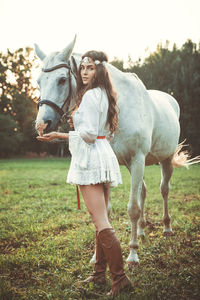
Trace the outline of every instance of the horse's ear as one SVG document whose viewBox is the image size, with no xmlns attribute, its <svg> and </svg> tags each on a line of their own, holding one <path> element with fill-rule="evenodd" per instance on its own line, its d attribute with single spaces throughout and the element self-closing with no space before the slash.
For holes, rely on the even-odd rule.
<svg viewBox="0 0 200 300">
<path fill-rule="evenodd" d="M 34 44 L 36 54 L 40 60 L 41 58 L 42 62 L 44 60 L 46 56 L 42 50 L 41 50 L 37 44 Z"/>
<path fill-rule="evenodd" d="M 63 50 L 60 54 L 61 55 L 59 55 L 62 61 L 68 61 L 73 50 L 76 40 L 76 36 L 75 34 L 74 40 L 64 49 Z"/>
</svg>

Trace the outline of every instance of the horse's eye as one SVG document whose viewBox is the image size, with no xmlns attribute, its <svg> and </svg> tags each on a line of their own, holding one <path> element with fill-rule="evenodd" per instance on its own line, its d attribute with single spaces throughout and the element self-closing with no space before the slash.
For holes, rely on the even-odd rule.
<svg viewBox="0 0 200 300">
<path fill-rule="evenodd" d="M 66 83 L 66 79 L 67 78 L 63 77 L 59 79 L 58 84 L 62 85 Z"/>
</svg>

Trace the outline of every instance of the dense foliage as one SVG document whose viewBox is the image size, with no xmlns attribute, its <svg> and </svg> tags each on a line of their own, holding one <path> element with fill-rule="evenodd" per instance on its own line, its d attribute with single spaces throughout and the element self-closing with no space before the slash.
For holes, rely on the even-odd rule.
<svg viewBox="0 0 200 300">
<path fill-rule="evenodd" d="M 156 51 L 152 53 L 143 61 L 140 59 L 134 63 L 129 57 L 128 67 L 124 68 L 124 61 L 115 58 L 111 63 L 121 70 L 127 72 L 133 72 L 137 74 L 144 83 L 148 89 L 158 89 L 169 93 L 175 97 L 180 105 L 181 113 L 180 121 L 181 125 L 181 141 L 186 138 L 192 149 L 192 155 L 200 154 L 200 138 L 199 134 L 200 122 L 200 102 L 200 46 L 189 40 L 179 49 L 174 43 L 173 49 L 169 49 L 169 42 L 164 45 L 158 45 Z M 45 152 L 57 154 L 63 149 L 63 144 L 51 145 L 37 142 L 35 138 L 34 121 L 37 111 L 35 102 L 36 100 L 35 94 L 36 88 L 33 87 L 32 71 L 36 66 L 36 61 L 33 49 L 29 48 L 24 49 L 20 48 L 13 53 L 8 50 L 6 54 L 0 53 L 0 137 L 1 141 L 0 146 L 0 157 L 19 154 L 23 155 L 29 151 L 36 152 Z"/>
<path fill-rule="evenodd" d="M 26 151 L 36 149 L 37 146 L 34 138 L 33 121 L 36 114 L 36 107 L 33 96 L 34 90 L 31 83 L 31 70 L 34 60 L 31 61 L 32 49 L 28 48 L 24 49 L 21 48 L 13 53 L 8 50 L 6 54 L 0 53 L 0 123 L 1 131 L 0 135 L 1 139 L 0 150 L 1 156 L 6 156 L 10 154 L 24 153 Z"/>
</svg>

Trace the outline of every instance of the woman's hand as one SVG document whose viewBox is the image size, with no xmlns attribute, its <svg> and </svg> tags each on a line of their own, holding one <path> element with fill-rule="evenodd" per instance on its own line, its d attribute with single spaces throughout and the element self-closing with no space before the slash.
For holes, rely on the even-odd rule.
<svg viewBox="0 0 200 300">
<path fill-rule="evenodd" d="M 67 139 L 69 137 L 68 133 L 54 132 L 49 132 L 51 133 L 43 134 L 43 136 L 39 136 L 35 138 L 37 138 L 37 140 L 42 141 L 51 141 L 57 139 Z"/>
<path fill-rule="evenodd" d="M 71 129 L 72 128 L 73 129 L 74 128 L 73 119 L 74 118 L 70 117 L 67 122 L 68 122 L 68 123 Z"/>
<path fill-rule="evenodd" d="M 46 123 L 47 124 L 41 123 L 37 126 L 37 130 L 39 131 L 40 136 L 43 136 L 43 132 L 46 128 L 48 124 Z"/>
</svg>

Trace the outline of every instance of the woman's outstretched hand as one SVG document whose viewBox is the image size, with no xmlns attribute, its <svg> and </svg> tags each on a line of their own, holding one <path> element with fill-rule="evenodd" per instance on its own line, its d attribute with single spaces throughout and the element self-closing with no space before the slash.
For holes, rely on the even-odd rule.
<svg viewBox="0 0 200 300">
<path fill-rule="evenodd" d="M 70 136 L 69 135 L 68 133 L 54 132 L 49 132 L 51 133 L 44 134 L 41 136 L 37 136 L 37 138 L 36 136 L 37 140 L 42 141 L 51 141 L 57 139 L 66 139 Z"/>
</svg>

